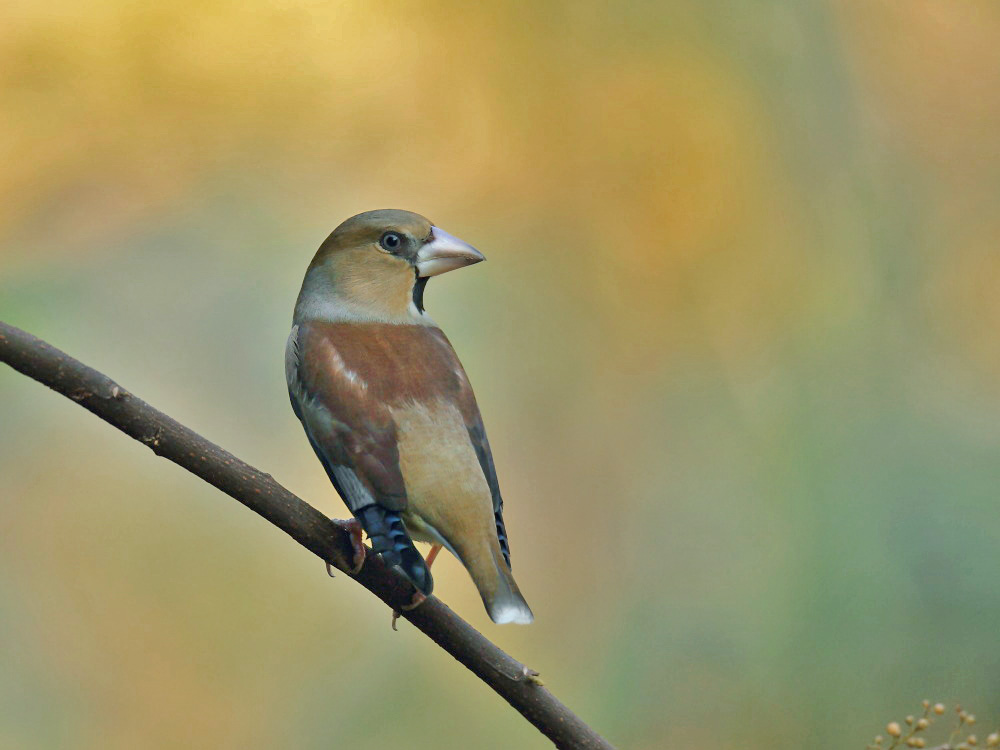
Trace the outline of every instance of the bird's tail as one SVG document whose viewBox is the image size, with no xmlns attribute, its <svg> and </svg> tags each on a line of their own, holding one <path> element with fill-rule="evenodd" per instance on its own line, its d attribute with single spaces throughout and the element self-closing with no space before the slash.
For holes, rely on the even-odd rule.
<svg viewBox="0 0 1000 750">
<path fill-rule="evenodd" d="M 494 623 L 503 624 L 513 623 L 520 624 L 530 624 L 533 620 L 533 613 L 523 597 L 508 570 L 500 575 L 501 583 L 489 601 L 484 595 L 484 602 L 490 617 Z"/>
<path fill-rule="evenodd" d="M 530 624 L 533 620 L 532 611 L 519 590 L 498 544 L 494 543 L 487 554 L 467 555 L 460 555 L 480 594 L 491 620 L 498 624 Z"/>
</svg>

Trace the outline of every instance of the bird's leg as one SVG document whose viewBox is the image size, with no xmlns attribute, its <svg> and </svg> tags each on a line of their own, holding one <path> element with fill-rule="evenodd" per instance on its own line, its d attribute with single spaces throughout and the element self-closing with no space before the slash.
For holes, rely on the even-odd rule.
<svg viewBox="0 0 1000 750">
<path fill-rule="evenodd" d="M 401 610 L 408 611 L 414 609 L 425 601 L 427 597 L 419 591 L 416 591 L 410 603 L 401 607 L 399 610 L 394 610 L 391 623 L 393 631 L 397 630 L 396 623 L 401 615 Z M 438 544 L 433 544 L 426 558 L 426 565 L 429 570 L 442 548 L 442 545 Z"/>
<path fill-rule="evenodd" d="M 443 546 L 439 544 L 433 544 L 431 549 L 426 558 L 426 563 L 428 568 L 430 568 Z"/>
<path fill-rule="evenodd" d="M 344 521 L 335 519 L 331 519 L 333 523 L 345 531 L 349 534 L 353 550 L 353 561 L 354 567 L 350 572 L 351 575 L 356 575 L 364 565 L 366 553 L 363 543 L 362 528 L 360 522 L 355 519 L 351 519 Z M 328 574 L 332 577 L 334 576 L 330 562 L 326 560 L 326 566 Z"/>
</svg>

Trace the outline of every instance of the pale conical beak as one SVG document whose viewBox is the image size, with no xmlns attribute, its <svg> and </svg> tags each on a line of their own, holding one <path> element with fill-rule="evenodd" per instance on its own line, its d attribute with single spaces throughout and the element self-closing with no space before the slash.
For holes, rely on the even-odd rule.
<svg viewBox="0 0 1000 750">
<path fill-rule="evenodd" d="M 416 256 L 416 268 L 420 277 L 426 277 L 435 276 L 459 268 L 474 264 L 485 260 L 485 256 L 469 244 L 451 235 L 435 226 L 432 230 L 432 240 L 424 245 L 418 252 Z"/>
</svg>

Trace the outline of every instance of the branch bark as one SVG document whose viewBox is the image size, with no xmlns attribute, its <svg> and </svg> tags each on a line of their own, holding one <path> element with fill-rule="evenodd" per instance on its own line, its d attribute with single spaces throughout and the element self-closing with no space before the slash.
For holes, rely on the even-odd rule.
<svg viewBox="0 0 1000 750">
<path fill-rule="evenodd" d="M 325 561 L 346 572 L 351 568 L 352 549 L 348 534 L 327 517 L 280 485 L 269 475 L 249 465 L 138 398 L 106 376 L 26 332 L 0 321 L 0 361 L 66 396 L 105 421 L 239 501 Z M 559 748 L 614 750 L 611 745 L 533 678 L 536 673 L 500 649 L 433 596 L 416 609 L 402 612 L 402 616 L 486 683 Z M 372 554 L 354 579 L 395 610 L 410 602 L 414 588 Z"/>
</svg>

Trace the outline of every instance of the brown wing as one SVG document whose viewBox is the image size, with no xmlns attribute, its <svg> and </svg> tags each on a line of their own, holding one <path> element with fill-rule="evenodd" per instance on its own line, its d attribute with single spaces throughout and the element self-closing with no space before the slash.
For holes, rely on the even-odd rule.
<svg viewBox="0 0 1000 750">
<path fill-rule="evenodd" d="M 337 343 L 322 327 L 312 327 L 308 324 L 299 327 L 290 340 L 288 358 L 292 363 L 288 370 L 289 389 L 293 406 L 304 426 L 309 440 L 339 493 L 352 511 L 374 503 L 390 510 L 402 510 L 406 505 L 406 489 L 400 469 L 395 425 L 384 402 L 371 393 L 364 378 L 346 365 Z"/>
</svg>

